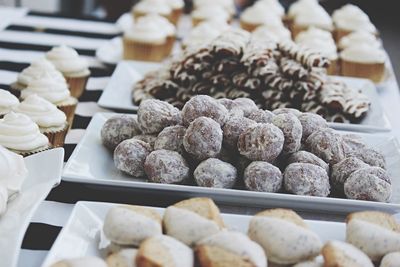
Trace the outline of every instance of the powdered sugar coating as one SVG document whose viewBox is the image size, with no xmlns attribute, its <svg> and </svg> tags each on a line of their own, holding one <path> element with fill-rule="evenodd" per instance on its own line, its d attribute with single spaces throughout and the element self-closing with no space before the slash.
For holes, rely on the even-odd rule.
<svg viewBox="0 0 400 267">
<path fill-rule="evenodd" d="M 366 146 L 360 149 L 354 150 L 350 153 L 350 155 L 358 158 L 364 162 L 372 166 L 380 167 L 381 168 L 386 169 L 386 162 L 385 158 L 381 153 L 374 149 Z"/>
<path fill-rule="evenodd" d="M 267 162 L 259 161 L 255 161 L 249 164 L 244 172 L 244 176 L 243 177 L 245 185 L 248 190 L 262 192 L 278 192 L 281 188 L 283 179 L 281 171 L 275 166 Z"/>
<path fill-rule="evenodd" d="M 329 126 L 324 118 L 317 114 L 311 113 L 303 113 L 297 117 L 300 121 L 302 126 L 303 131 L 302 134 L 302 140 L 305 141 L 312 133 L 321 128 L 326 128 Z"/>
<path fill-rule="evenodd" d="M 291 108 L 277 108 L 272 111 L 273 114 L 277 115 L 281 114 L 285 114 L 289 113 L 294 115 L 296 116 L 300 116 L 302 114 L 299 110 Z"/>
<path fill-rule="evenodd" d="M 210 118 L 204 117 L 200 117 L 191 122 L 184 136 L 183 143 L 185 150 L 199 160 L 215 157 L 219 154 L 221 150 L 223 137 L 223 133 L 220 126 L 217 122 Z"/>
<path fill-rule="evenodd" d="M 329 165 L 321 159 L 315 155 L 309 152 L 305 151 L 299 151 L 290 155 L 287 160 L 287 165 L 294 163 L 308 163 L 319 166 L 320 167 L 324 169 L 328 174 L 329 172 Z"/>
<path fill-rule="evenodd" d="M 144 166 L 145 171 L 148 178 L 151 182 L 160 183 L 166 184 L 179 183 L 189 178 L 190 172 L 188 165 L 185 159 L 178 153 L 174 151 L 165 150 L 158 150 L 151 152 L 147 157 Z"/>
<path fill-rule="evenodd" d="M 368 165 L 359 159 L 354 157 L 349 157 L 332 166 L 331 181 L 332 186 L 340 193 L 344 193 L 344 183 L 353 172 L 360 169 L 369 167 L 369 165 Z"/>
<path fill-rule="evenodd" d="M 384 169 L 377 167 L 370 167 L 366 168 L 363 168 L 353 172 L 344 183 L 344 192 L 347 198 L 353 199 L 364 200 L 372 201 L 385 202 L 389 201 L 392 191 L 391 180 L 387 173 Z"/>
<path fill-rule="evenodd" d="M 319 166 L 307 163 L 292 163 L 285 169 L 284 174 L 284 186 L 287 191 L 294 194 L 299 195 L 317 196 L 324 197 L 328 196 L 330 192 L 329 178 L 325 170 Z"/>
<path fill-rule="evenodd" d="M 103 126 L 101 130 L 101 138 L 103 145 L 112 150 L 114 150 L 118 144 L 127 139 L 131 138 L 136 135 L 140 134 L 139 126 L 137 120 L 134 116 L 124 115 L 115 115 L 106 121 Z"/>
<path fill-rule="evenodd" d="M 237 176 L 237 172 L 236 168 L 232 165 L 215 158 L 209 158 L 198 165 L 194 172 L 194 178 L 196 182 L 199 186 L 205 187 L 222 188 L 232 188 L 236 182 Z"/>
<path fill-rule="evenodd" d="M 234 101 L 238 106 L 238 108 L 242 110 L 244 112 L 244 116 L 247 116 L 252 112 L 259 109 L 255 103 L 254 101 L 249 98 L 238 98 L 234 99 Z"/>
<path fill-rule="evenodd" d="M 212 119 L 222 126 L 224 125 L 228 112 L 228 110 L 221 104 L 211 97 L 206 95 L 197 95 L 190 99 L 185 105 L 182 110 L 182 117 L 184 125 L 188 126 L 192 122 L 197 118 L 204 116 Z"/>
<path fill-rule="evenodd" d="M 186 129 L 185 127 L 178 125 L 174 126 L 172 126 L 164 128 L 165 129 L 161 131 L 157 137 L 155 141 L 154 148 L 156 150 L 164 149 L 178 152 L 182 155 L 184 153 L 183 140 L 184 134 L 185 136 Z"/>
<path fill-rule="evenodd" d="M 137 114 L 140 127 L 143 133 L 150 134 L 157 134 L 162 131 L 165 127 L 175 125 L 181 124 L 181 112 L 170 104 L 166 102 L 154 99 L 149 99 L 142 102 L 139 107 Z"/>
<path fill-rule="evenodd" d="M 131 138 L 134 139 L 139 140 L 144 142 L 150 145 L 152 151 L 154 149 L 154 145 L 157 137 L 156 135 L 146 134 L 141 134 L 133 137 Z"/>
<path fill-rule="evenodd" d="M 249 113 L 247 117 L 248 118 L 258 123 L 271 123 L 273 118 L 275 115 L 271 112 L 267 110 L 257 109 L 259 110 L 255 110 Z"/>
<path fill-rule="evenodd" d="M 281 130 L 277 127 L 271 124 L 262 124 L 258 123 L 249 128 L 240 135 L 238 141 L 238 149 L 241 155 L 245 156 L 249 159 L 256 161 L 262 161 L 273 162 L 279 155 L 282 151 L 284 142 L 284 136 Z"/>
<path fill-rule="evenodd" d="M 224 136 L 223 142 L 230 147 L 236 149 L 239 136 L 246 130 L 251 126 L 256 124 L 255 122 L 247 118 L 240 116 L 234 115 L 229 117 L 223 127 L 223 138 Z"/>
<path fill-rule="evenodd" d="M 142 141 L 133 139 L 128 139 L 120 143 L 116 148 L 114 152 L 114 163 L 117 169 L 129 174 L 134 177 L 143 177 L 145 173 L 144 170 L 144 163 L 146 158 L 151 151 L 150 145 Z"/>
<path fill-rule="evenodd" d="M 301 146 L 302 132 L 302 126 L 298 118 L 292 114 L 288 113 L 286 114 L 280 114 L 273 117 L 272 122 L 277 127 L 282 131 L 285 138 L 283 148 L 283 153 L 288 154 L 293 153 L 299 150 Z"/>
</svg>

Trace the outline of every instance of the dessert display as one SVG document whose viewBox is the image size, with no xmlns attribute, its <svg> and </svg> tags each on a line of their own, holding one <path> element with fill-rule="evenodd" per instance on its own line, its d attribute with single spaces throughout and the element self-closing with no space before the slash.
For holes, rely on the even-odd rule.
<svg viewBox="0 0 400 267">
<path fill-rule="evenodd" d="M 347 241 L 342 241 L 330 238 L 324 240 L 315 232 L 313 227 L 293 210 L 277 208 L 264 210 L 233 225 L 231 221 L 226 227 L 224 221 L 228 217 L 220 212 L 213 200 L 206 198 L 191 198 L 176 203 L 163 210 L 158 210 L 153 208 L 129 205 L 112 205 L 107 211 L 102 228 L 97 229 L 103 235 L 98 253 L 101 257 L 88 256 L 72 259 L 63 259 L 50 267 L 71 266 L 103 266 L 106 261 L 109 267 L 126 266 L 134 266 L 138 267 L 153 266 L 189 267 L 230 266 L 251 266 L 255 267 L 282 266 L 308 267 L 313 266 L 361 266 L 366 267 L 379 266 L 383 267 L 396 266 L 399 253 L 395 243 L 389 242 L 384 244 L 365 243 L 371 250 L 366 252 L 365 247 L 359 248 L 355 243 L 364 241 L 365 237 L 357 236 L 352 240 L 348 240 L 349 234 L 354 232 L 354 226 L 349 224 L 355 221 L 361 222 L 372 229 L 379 227 L 381 231 L 397 231 L 400 225 L 391 214 L 376 211 L 356 212 L 348 215 L 350 222 L 341 230 L 346 231 Z M 356 228 L 367 237 L 381 238 L 380 235 Z M 376 253 L 383 255 L 378 258 L 370 257 Z M 381 240 L 391 238 L 384 235 Z M 231 229 L 238 225 L 240 230 Z"/>
<path fill-rule="evenodd" d="M 139 107 L 137 118 L 126 115 L 115 115 L 104 124 L 101 133 L 102 143 L 113 152 L 115 167 L 121 171 L 137 178 L 142 178 L 151 182 L 167 184 L 195 184 L 202 187 L 244 189 L 261 192 L 286 193 L 305 196 L 336 197 L 383 202 L 390 201 L 392 190 L 391 179 L 387 171 L 384 157 L 376 150 L 368 146 L 356 135 L 343 135 L 328 127 L 326 122 L 321 116 L 292 109 L 277 109 L 272 112 L 259 109 L 253 101 L 245 98 L 217 100 L 207 95 L 199 95 L 191 98 L 180 111 L 169 103 L 154 99 L 144 100 Z"/>
<path fill-rule="evenodd" d="M 281 108 L 293 108 L 322 115 L 327 121 L 359 123 L 368 113 L 370 102 L 367 96 L 355 89 L 326 75 L 324 71 L 329 65 L 329 59 L 311 49 L 290 42 L 276 43 L 271 40 L 254 38 L 244 30 L 232 29 L 222 34 L 210 43 L 186 52 L 183 56 L 157 71 L 148 73 L 143 79 L 135 84 L 132 93 L 133 103 L 138 104 L 147 98 L 157 98 L 168 102 L 178 107 L 182 107 L 193 95 L 206 94 L 216 98 L 228 98 L 232 99 L 247 97 L 253 99 L 260 108 L 271 110 Z"/>
<path fill-rule="evenodd" d="M 3 118 L 4 115 L 8 113 L 19 104 L 19 101 L 17 97 L 16 97 L 8 91 L 1 89 L 0 90 L 0 119 Z"/>
</svg>

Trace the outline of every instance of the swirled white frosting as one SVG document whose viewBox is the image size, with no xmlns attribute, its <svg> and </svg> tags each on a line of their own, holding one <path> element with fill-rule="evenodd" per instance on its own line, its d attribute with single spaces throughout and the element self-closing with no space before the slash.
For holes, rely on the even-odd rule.
<svg viewBox="0 0 400 267">
<path fill-rule="evenodd" d="M 378 40 L 375 35 L 365 31 L 355 31 L 341 38 L 339 42 L 338 46 L 340 49 L 344 49 L 350 46 L 356 45 L 363 44 L 367 43 L 369 45 L 377 48 L 381 47 L 381 43 Z"/>
<path fill-rule="evenodd" d="M 19 104 L 19 102 L 17 98 L 9 92 L 5 90 L 1 89 L 0 90 L 0 115 L 3 115 L 9 112 L 15 107 Z"/>
<path fill-rule="evenodd" d="M 40 133 L 38 125 L 32 121 L 29 117 L 23 114 L 19 114 L 11 112 L 4 116 L 4 118 L 0 120 L 0 145 L 1 145 L 9 149 L 21 151 L 29 151 L 37 149 L 45 146 L 49 144 L 48 138 L 44 135 Z"/>
<path fill-rule="evenodd" d="M 172 9 L 168 3 L 164 0 L 142 0 L 133 7 L 134 11 L 142 13 L 154 13 L 162 15 L 167 16 L 171 14 Z"/>
<path fill-rule="evenodd" d="M 53 63 L 58 70 L 65 74 L 72 73 L 88 72 L 88 64 L 86 60 L 80 57 L 76 50 L 70 47 L 63 45 L 57 47 L 53 47 L 51 50 L 46 53 L 46 58 Z"/>
<path fill-rule="evenodd" d="M 26 68 L 19 74 L 18 75 L 17 81 L 22 84 L 26 85 L 34 78 L 36 78 L 43 74 L 43 73 L 47 72 L 49 73 L 56 78 L 61 80 L 65 80 L 61 72 L 58 71 L 52 63 L 48 60 L 44 58 L 42 58 L 32 62 L 30 66 Z"/>
<path fill-rule="evenodd" d="M 235 12 L 235 4 L 233 0 L 194 0 L 193 2 L 193 6 L 197 9 L 201 7 L 207 6 L 212 7 L 219 6 L 226 10 L 230 15 L 233 15 Z"/>
<path fill-rule="evenodd" d="M 54 127 L 58 127 L 63 126 L 66 122 L 66 117 L 65 113 L 60 110 L 53 104 L 41 97 L 36 95 L 37 94 L 33 94 L 29 96 L 14 109 L 15 112 L 24 114 L 29 117 L 42 128 Z"/>
<path fill-rule="evenodd" d="M 144 21 L 142 20 L 134 24 L 132 28 L 124 33 L 124 37 L 131 40 L 139 42 L 153 44 L 157 44 L 161 45 L 166 43 L 167 34 L 166 31 L 161 28 L 159 24 L 153 21 L 148 20 Z"/>
<path fill-rule="evenodd" d="M 171 23 L 170 23 L 168 19 L 157 14 L 149 14 L 138 18 L 137 24 L 144 23 L 150 23 L 154 22 L 154 23 L 158 24 L 161 29 L 164 30 L 167 36 L 175 36 L 176 34 L 176 27 Z"/>
<path fill-rule="evenodd" d="M 386 58 L 385 52 L 381 49 L 367 44 L 363 44 L 361 45 L 351 46 L 346 48 L 340 53 L 340 57 L 344 60 L 349 61 L 363 63 L 384 63 Z"/>
<path fill-rule="evenodd" d="M 213 21 L 205 21 L 200 23 L 190 31 L 183 41 L 183 45 L 187 47 L 193 47 L 201 45 L 210 43 L 211 41 L 220 35 L 223 30 L 229 28 L 228 24 L 226 22 L 220 21 L 219 22 Z"/>
<path fill-rule="evenodd" d="M 320 53 L 324 56 L 331 60 L 336 60 L 338 59 L 338 55 L 335 43 L 332 43 L 327 41 L 316 39 L 307 39 L 298 44 L 302 47 L 304 47 L 312 50 L 313 51 Z"/>
<path fill-rule="evenodd" d="M 276 42 L 284 41 L 287 40 L 291 40 L 291 34 L 289 30 L 285 27 L 276 27 L 267 24 L 257 27 L 252 33 L 252 37 L 263 40 L 264 39 L 270 39 Z"/>
<path fill-rule="evenodd" d="M 301 13 L 305 10 L 309 8 L 312 8 L 319 5 L 318 0 L 298 0 L 290 6 L 288 12 L 288 16 L 292 18 L 296 17 L 299 13 Z"/>
<path fill-rule="evenodd" d="M 281 18 L 271 11 L 268 7 L 269 6 L 261 5 L 254 5 L 244 10 L 244 11 L 241 15 L 240 19 L 244 22 L 252 24 L 264 24 L 272 26 L 281 27 L 283 27 L 283 24 Z"/>
<path fill-rule="evenodd" d="M 217 17 L 222 20 L 227 21 L 231 18 L 228 12 L 222 7 L 217 5 L 213 6 L 209 6 L 205 5 L 198 8 L 196 8 L 191 14 L 192 18 L 202 20 L 211 20 Z"/>
<path fill-rule="evenodd" d="M 0 186 L 4 186 L 7 190 L 9 196 L 15 193 L 20 191 L 22 184 L 27 176 L 28 174 L 24 161 L 22 156 L 12 152 L 0 145 Z"/>
<path fill-rule="evenodd" d="M 180 9 L 182 9 L 184 6 L 184 1 L 182 0 L 166 0 L 167 4 L 173 9 L 175 10 Z"/>
<path fill-rule="evenodd" d="M 21 98 L 26 99 L 29 95 L 36 94 L 41 97 L 51 102 L 51 103 L 56 104 L 66 100 L 70 97 L 70 91 L 68 90 L 68 86 L 65 81 L 61 82 L 48 74 L 45 74 L 41 76 L 32 80 L 28 85 L 26 89 L 21 92 Z"/>
<path fill-rule="evenodd" d="M 273 13 L 280 17 L 281 17 L 284 15 L 285 11 L 283 7 L 279 2 L 278 0 L 258 0 L 253 6 L 260 7 L 264 6 Z"/>
<path fill-rule="evenodd" d="M 1 217 L 5 212 L 7 209 L 8 193 L 6 187 L 4 187 L 1 183 L 0 185 L 0 220 L 1 218 Z"/>
<path fill-rule="evenodd" d="M 323 7 L 319 5 L 311 5 L 311 6 L 298 13 L 294 19 L 294 24 L 302 26 L 313 26 L 329 30 L 333 30 L 333 23 L 331 17 Z"/>
<path fill-rule="evenodd" d="M 335 24 L 337 28 L 346 30 L 351 31 L 366 31 L 372 33 L 376 33 L 376 28 L 371 22 L 367 14 L 358 7 L 352 4 L 348 4 L 334 11 L 332 17 Z"/>
<path fill-rule="evenodd" d="M 296 36 L 295 41 L 297 43 L 301 43 L 305 40 L 310 39 L 317 39 L 329 42 L 333 42 L 334 44 L 334 40 L 331 33 L 328 31 L 315 27 L 311 27 L 304 31 L 301 32 Z"/>
</svg>

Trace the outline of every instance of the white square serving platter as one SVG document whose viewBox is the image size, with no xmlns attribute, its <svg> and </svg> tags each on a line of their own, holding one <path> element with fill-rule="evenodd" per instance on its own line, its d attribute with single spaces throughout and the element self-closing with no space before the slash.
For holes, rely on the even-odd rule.
<svg viewBox="0 0 400 267">
<path fill-rule="evenodd" d="M 111 207 L 118 204 L 94 202 L 78 202 L 74 208 L 68 221 L 62 230 L 41 267 L 48 267 L 52 264 L 60 260 L 88 256 L 95 256 L 102 257 L 101 251 L 99 250 L 100 234 L 102 230 L 104 218 L 107 212 Z M 305 220 L 312 231 L 319 235 L 323 243 L 330 240 L 336 240 L 345 241 L 345 224 L 334 222 Z M 249 222 L 252 216 L 229 214 L 222 214 L 222 217 L 228 229 L 247 233 Z M 157 211 L 161 216 L 165 210 L 162 208 L 148 207 Z"/>
<path fill-rule="evenodd" d="M 31 219 L 40 203 L 44 200 L 52 188 L 60 183 L 64 156 L 64 148 L 58 148 L 46 151 L 24 158 L 25 163 L 28 171 L 28 175 L 24 181 L 21 190 L 15 198 L 9 201 L 6 213 L 0 219 L 0 266 L 13 267 L 17 265 L 18 258 L 22 241 Z"/>
<path fill-rule="evenodd" d="M 147 72 L 155 70 L 160 67 L 160 63 L 150 63 L 138 61 L 122 61 L 117 66 L 108 84 L 104 90 L 100 98 L 98 103 L 101 107 L 126 112 L 133 112 L 137 111 L 138 107 L 132 103 L 132 99 L 131 95 L 132 89 L 135 83 L 142 79 Z M 334 76 L 338 79 L 346 83 L 351 87 L 360 89 L 367 95 L 371 102 L 370 109 L 367 115 L 360 124 L 340 123 L 330 123 L 331 127 L 336 129 L 343 130 L 370 132 L 390 131 L 391 127 L 390 123 L 383 109 L 379 99 L 379 95 L 376 87 L 371 81 L 364 79 Z"/>
<path fill-rule="evenodd" d="M 182 197 L 207 196 L 219 201 L 244 206 L 277 206 L 303 210 L 324 212 L 345 213 L 359 210 L 372 209 L 378 209 L 394 213 L 400 210 L 400 146 L 396 138 L 384 135 L 362 133 L 360 135 L 368 144 L 382 152 L 387 161 L 387 167 L 389 174 L 392 178 L 393 191 L 391 203 L 383 203 L 335 198 L 302 196 L 279 193 L 256 192 L 236 189 L 219 189 L 185 185 L 163 184 L 151 183 L 143 179 L 133 178 L 117 170 L 114 165 L 112 153 L 102 145 L 100 135 L 101 128 L 107 119 L 114 115 L 109 113 L 97 113 L 93 118 L 88 127 L 84 136 L 79 143 L 65 166 L 63 174 L 63 180 L 72 182 L 123 187 L 139 190 L 153 190 L 161 193 L 178 195 Z"/>
</svg>

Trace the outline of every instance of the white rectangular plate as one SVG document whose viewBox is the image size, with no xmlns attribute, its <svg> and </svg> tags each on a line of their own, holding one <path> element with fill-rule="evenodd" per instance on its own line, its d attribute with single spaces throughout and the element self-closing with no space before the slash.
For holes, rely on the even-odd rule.
<svg viewBox="0 0 400 267">
<path fill-rule="evenodd" d="M 60 260 L 88 256 L 95 256 L 102 257 L 99 247 L 100 235 L 102 229 L 105 216 L 108 210 L 113 206 L 117 204 L 92 202 L 78 202 L 75 207 L 67 223 L 62 230 L 41 267 L 48 267 L 52 264 Z M 345 224 L 334 222 L 305 220 L 312 231 L 319 235 L 323 243 L 329 240 L 336 240 L 345 241 Z M 222 214 L 223 219 L 228 229 L 247 233 L 248 226 L 251 216 L 244 215 Z M 159 212 L 162 215 L 165 210 L 161 208 L 155 208 L 149 207 Z"/>
<path fill-rule="evenodd" d="M 160 67 L 160 63 L 152 63 L 126 61 L 119 63 L 101 97 L 98 103 L 101 107 L 128 112 L 137 111 L 138 107 L 132 103 L 132 99 L 131 95 L 132 89 L 135 83 L 143 78 L 144 75 L 149 71 L 155 70 Z M 361 89 L 363 93 L 367 95 L 371 102 L 370 110 L 367 115 L 360 124 L 336 123 L 330 123 L 332 128 L 343 130 L 360 131 L 368 132 L 369 131 L 389 131 L 391 126 L 382 108 L 377 90 L 371 81 L 364 79 L 334 76 L 352 87 Z"/>
<path fill-rule="evenodd" d="M 52 188 L 60 183 L 64 156 L 64 151 L 61 147 L 29 156 L 24 159 L 28 172 L 27 176 L 18 195 L 8 203 L 7 211 L 0 219 L 0 265 L 10 267 L 16 266 L 22 241 L 26 230 L 33 215 L 38 206 L 46 197 Z"/>
<path fill-rule="evenodd" d="M 334 198 L 314 197 L 275 193 L 254 192 L 250 191 L 234 189 L 219 189 L 194 186 L 150 183 L 143 179 L 136 179 L 117 170 L 114 165 L 113 160 L 112 153 L 101 144 L 100 133 L 102 126 L 108 118 L 114 115 L 107 113 L 98 113 L 93 118 L 88 127 L 84 136 L 74 151 L 66 165 L 63 174 L 63 180 L 77 182 L 93 184 L 118 186 L 136 189 L 158 190 L 160 192 L 171 194 L 178 194 L 183 197 L 202 196 L 210 196 L 217 200 L 241 205 L 256 206 L 282 206 L 295 209 L 318 211 L 332 211 L 340 213 L 369 209 L 379 209 L 391 212 L 400 211 L 400 150 L 398 142 L 394 137 L 390 137 L 373 134 L 360 134 L 365 142 L 381 151 L 386 158 L 388 171 L 392 179 L 393 190 L 392 203 L 382 203 L 354 200 Z"/>
</svg>

